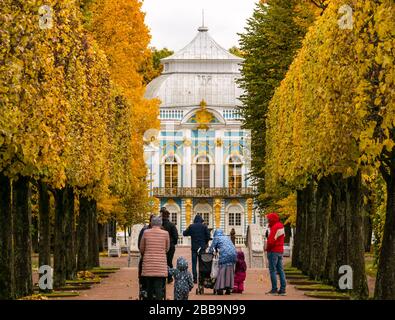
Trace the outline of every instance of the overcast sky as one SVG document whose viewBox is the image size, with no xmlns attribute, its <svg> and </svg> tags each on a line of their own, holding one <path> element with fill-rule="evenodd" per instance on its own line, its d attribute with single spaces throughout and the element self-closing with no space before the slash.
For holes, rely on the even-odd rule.
<svg viewBox="0 0 395 320">
<path fill-rule="evenodd" d="M 238 38 L 237 33 L 243 32 L 246 24 L 246 20 L 251 16 L 257 0 L 144 0 L 143 10 L 146 14 L 146 24 L 150 27 L 152 38 L 151 45 L 160 48 L 166 47 L 169 49 L 176 51 L 181 49 L 189 43 L 197 33 L 197 29 L 202 23 L 202 9 L 204 9 L 205 15 L 205 25 L 209 28 L 209 32 L 220 45 L 227 49 L 238 44 Z"/>
</svg>

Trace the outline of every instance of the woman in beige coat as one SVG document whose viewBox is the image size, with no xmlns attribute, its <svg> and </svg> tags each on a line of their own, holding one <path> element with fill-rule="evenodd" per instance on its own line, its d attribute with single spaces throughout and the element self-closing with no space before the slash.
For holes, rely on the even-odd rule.
<svg viewBox="0 0 395 320">
<path fill-rule="evenodd" d="M 151 221 L 151 228 L 144 231 L 140 244 L 140 251 L 143 257 L 142 264 L 142 270 L 141 275 L 144 280 L 147 292 L 146 298 L 149 300 L 165 300 L 165 293 L 166 279 L 168 275 L 168 271 L 166 254 L 169 249 L 170 245 L 169 233 L 165 230 L 161 230 L 162 222 L 162 218 L 159 216 L 154 216 Z"/>
</svg>

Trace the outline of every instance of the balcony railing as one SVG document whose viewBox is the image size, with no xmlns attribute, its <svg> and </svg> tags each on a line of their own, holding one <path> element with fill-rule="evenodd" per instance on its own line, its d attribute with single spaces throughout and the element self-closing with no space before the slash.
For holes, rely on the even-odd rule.
<svg viewBox="0 0 395 320">
<path fill-rule="evenodd" d="M 182 188 L 164 188 L 154 187 L 153 190 L 153 196 L 158 197 L 195 197 L 199 198 L 218 197 L 227 197 L 231 198 L 244 197 L 253 197 L 255 194 L 253 187 L 241 188 L 190 188 L 186 187 Z"/>
<path fill-rule="evenodd" d="M 246 244 L 246 237 L 238 235 L 236 235 L 235 240 L 235 245 L 238 246 L 245 246 Z M 230 238 L 230 235 L 227 236 Z"/>
</svg>

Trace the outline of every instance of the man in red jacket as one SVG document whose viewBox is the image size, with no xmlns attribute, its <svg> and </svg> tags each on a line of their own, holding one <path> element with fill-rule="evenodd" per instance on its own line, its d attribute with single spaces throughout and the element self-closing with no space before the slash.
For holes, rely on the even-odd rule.
<svg viewBox="0 0 395 320">
<path fill-rule="evenodd" d="M 269 223 L 270 231 L 266 247 L 269 265 L 269 269 L 272 286 L 272 290 L 265 294 L 276 295 L 286 295 L 286 281 L 283 266 L 284 239 L 285 236 L 284 227 L 280 220 L 278 213 L 271 213 L 267 215 L 267 217 Z M 280 277 L 280 291 L 277 290 L 277 272 Z"/>
</svg>

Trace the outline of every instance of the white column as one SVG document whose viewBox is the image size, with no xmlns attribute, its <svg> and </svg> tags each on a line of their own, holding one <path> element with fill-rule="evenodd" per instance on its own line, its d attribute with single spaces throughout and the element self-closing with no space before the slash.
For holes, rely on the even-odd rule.
<svg viewBox="0 0 395 320">
<path fill-rule="evenodd" d="M 182 232 L 189 226 L 186 223 L 186 212 L 185 199 L 182 199 L 181 206 L 181 223 L 180 234 L 183 238 L 183 246 L 191 246 L 190 237 L 186 237 L 182 236 Z"/>
<path fill-rule="evenodd" d="M 181 214 L 180 233 L 181 237 L 183 237 L 183 244 L 185 244 L 186 238 L 182 236 L 183 231 L 187 228 L 186 224 L 185 213 L 185 199 L 182 199 L 181 202 L 181 210 L 180 214 Z"/>
<path fill-rule="evenodd" d="M 219 147 L 215 146 L 215 187 L 224 187 L 223 184 L 223 146 Z M 215 140 L 220 139 L 221 139 L 223 143 L 224 135 L 223 129 L 217 129 L 215 133 Z"/>
<path fill-rule="evenodd" d="M 226 219 L 225 212 L 225 201 L 226 200 L 222 199 L 221 211 L 220 228 L 225 232 Z"/>
<path fill-rule="evenodd" d="M 247 199 L 243 199 L 244 201 L 244 205 L 242 206 L 244 210 L 243 214 L 242 212 L 243 217 L 242 224 L 242 235 L 244 236 L 246 235 L 246 231 L 248 226 L 248 206 Z M 253 224 L 253 217 L 252 215 L 252 219 L 251 223 Z"/>
<path fill-rule="evenodd" d="M 153 187 L 158 187 L 160 186 L 159 179 L 160 160 L 160 148 L 158 147 L 156 152 L 153 154 L 152 159 L 152 177 L 153 181 L 152 183 Z"/>
<path fill-rule="evenodd" d="M 247 154 L 248 155 L 244 154 L 244 162 L 245 162 L 243 166 L 243 179 L 247 180 L 246 181 L 246 187 L 250 187 L 251 186 L 251 182 L 249 178 L 246 178 L 248 175 L 251 169 L 251 131 L 249 130 L 243 130 L 243 134 L 245 138 L 246 149 L 247 147 L 248 149 Z"/>
<path fill-rule="evenodd" d="M 183 186 L 186 187 L 191 187 L 192 185 L 191 169 L 192 157 L 192 145 L 188 147 L 184 145 L 184 161 L 183 159 L 184 165 L 184 173 L 183 178 L 184 176 Z M 192 143 L 191 136 L 191 130 L 189 129 L 184 129 L 184 135 L 185 139 Z"/>
</svg>

